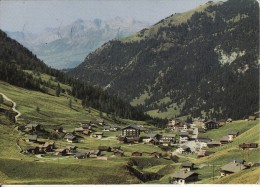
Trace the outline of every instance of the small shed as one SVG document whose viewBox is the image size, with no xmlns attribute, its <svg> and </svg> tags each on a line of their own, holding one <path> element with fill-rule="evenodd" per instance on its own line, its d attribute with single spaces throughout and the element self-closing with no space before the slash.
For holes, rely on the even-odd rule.
<svg viewBox="0 0 260 187">
<path fill-rule="evenodd" d="M 120 150 L 116 150 L 112 153 L 116 156 L 120 156 L 120 157 L 124 155 L 124 151 Z"/>
<path fill-rule="evenodd" d="M 152 152 L 150 155 L 153 157 L 157 158 L 161 158 L 162 157 L 162 153 L 158 152 Z"/>
<path fill-rule="evenodd" d="M 77 159 L 84 159 L 88 157 L 88 154 L 87 153 L 83 153 L 77 152 L 74 157 Z"/>
<path fill-rule="evenodd" d="M 249 116 L 248 119 L 248 121 L 251 121 L 256 120 L 256 116 Z"/>
<path fill-rule="evenodd" d="M 181 168 L 186 170 L 189 171 L 193 170 L 194 168 L 194 163 L 188 162 L 184 162 L 181 164 Z"/>
<path fill-rule="evenodd" d="M 112 148 L 109 146 L 98 146 L 98 150 L 101 151 L 111 152 Z"/>
</svg>

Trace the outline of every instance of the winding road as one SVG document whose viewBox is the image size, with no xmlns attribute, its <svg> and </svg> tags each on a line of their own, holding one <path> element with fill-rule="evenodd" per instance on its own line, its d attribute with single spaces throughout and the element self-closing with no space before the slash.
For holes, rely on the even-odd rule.
<svg viewBox="0 0 260 187">
<path fill-rule="evenodd" d="M 15 122 L 19 121 L 18 120 L 18 117 L 22 116 L 21 115 L 21 114 L 16 108 L 16 102 L 13 101 L 4 94 L 2 93 L 0 93 L 1 96 L 2 94 L 3 99 L 12 103 L 12 110 L 18 114 L 15 116 Z"/>
</svg>

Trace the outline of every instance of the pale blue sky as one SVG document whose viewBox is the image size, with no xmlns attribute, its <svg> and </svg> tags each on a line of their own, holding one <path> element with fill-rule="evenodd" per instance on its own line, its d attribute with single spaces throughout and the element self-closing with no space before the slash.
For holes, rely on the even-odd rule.
<svg viewBox="0 0 260 187">
<path fill-rule="evenodd" d="M 61 25 L 67 25 L 78 19 L 89 20 L 97 18 L 104 19 L 110 19 L 118 16 L 124 18 L 134 18 L 141 21 L 145 21 L 151 23 L 155 23 L 168 16 L 175 13 L 185 12 L 209 1 L 207 0 L 83 0 L 75 0 L 71 1 L 67 0 L 24 0 L 26 1 L 18 0 L 0 0 L 0 29 L 7 31 L 14 31 L 37 32 L 41 31 L 45 28 L 50 27 L 58 27 Z"/>
</svg>

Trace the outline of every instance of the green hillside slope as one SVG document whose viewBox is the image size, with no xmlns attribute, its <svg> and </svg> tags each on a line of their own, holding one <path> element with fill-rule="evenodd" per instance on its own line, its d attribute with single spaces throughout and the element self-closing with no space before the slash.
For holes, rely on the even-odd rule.
<svg viewBox="0 0 260 187">
<path fill-rule="evenodd" d="M 145 29 L 130 37 L 123 39 L 110 41 L 94 52 L 87 56 L 84 62 L 76 68 L 69 72 L 70 75 L 102 87 L 111 93 L 122 96 L 135 106 L 139 105 L 152 116 L 171 118 L 175 116 L 184 116 L 188 115 L 214 117 L 218 118 L 231 117 L 235 119 L 240 119 L 258 110 L 258 80 L 259 74 L 258 70 L 259 32 L 259 12 L 257 0 L 230 0 L 222 3 L 210 2 L 191 11 L 185 13 L 172 15 L 149 28 Z"/>
</svg>

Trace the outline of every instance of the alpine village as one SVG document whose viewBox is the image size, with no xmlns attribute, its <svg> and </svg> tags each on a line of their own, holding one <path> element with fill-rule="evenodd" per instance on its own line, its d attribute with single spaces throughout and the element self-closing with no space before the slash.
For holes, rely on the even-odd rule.
<svg viewBox="0 0 260 187">
<path fill-rule="evenodd" d="M 174 14 L 142 30 L 125 37 L 112 39 L 86 56 L 85 60 L 76 67 L 62 71 L 49 67 L 32 52 L 0 29 L 0 133 L 1 137 L 0 152 L 0 183 L 5 184 L 259 184 L 260 162 L 259 136 L 260 132 L 259 109 L 259 3 L 255 0 L 229 0 L 221 2 L 210 1 L 190 11 Z"/>
</svg>

